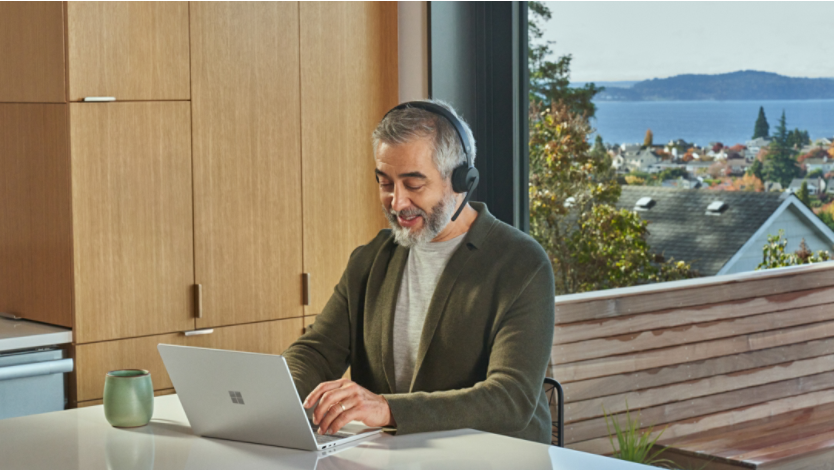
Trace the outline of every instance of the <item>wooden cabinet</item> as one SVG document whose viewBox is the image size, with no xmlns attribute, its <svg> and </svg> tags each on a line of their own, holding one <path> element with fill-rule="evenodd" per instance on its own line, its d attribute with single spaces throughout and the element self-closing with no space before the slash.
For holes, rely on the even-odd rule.
<svg viewBox="0 0 834 470">
<path fill-rule="evenodd" d="M 189 102 L 133 102 L 129 103 L 70 103 L 73 226 L 75 293 L 75 342 L 81 343 L 194 329 L 192 286 L 194 282 L 193 258 L 192 199 L 190 109 Z"/>
<path fill-rule="evenodd" d="M 244 3 L 209 2 L 191 4 L 195 221 L 195 281 L 203 286 L 202 317 L 197 320 L 198 328 L 301 316 L 302 229 L 298 23 L 298 5 L 294 3 Z"/>
<path fill-rule="evenodd" d="M 73 298 L 72 279 L 72 223 L 70 215 L 70 194 L 67 104 L 16 104 L 0 103 L 0 312 L 10 313 L 37 321 L 71 327 Z"/>
<path fill-rule="evenodd" d="M 67 2 L 67 37 L 69 92 L 69 101 L 79 101 L 88 96 L 110 96 L 122 100 L 186 100 L 190 99 L 189 76 L 188 2 Z"/>
<path fill-rule="evenodd" d="M 374 179 L 374 163 L 370 135 L 386 112 L 397 104 L 397 7 L 395 2 L 301 2 L 301 102 L 304 227 L 304 271 L 310 273 L 310 305 L 305 307 L 305 315 L 320 313 L 341 277 L 351 252 L 357 247 L 370 241 L 386 224 Z"/>
<path fill-rule="evenodd" d="M 64 2 L 0 2 L 0 102 L 66 102 L 65 80 L 64 39 Z"/>
<path fill-rule="evenodd" d="M 25 81 L 0 66 L 0 100 L 55 101 L 60 104 L 0 104 L 0 309 L 33 320 L 73 327 L 76 378 L 70 391 L 74 403 L 100 400 L 105 372 L 122 367 L 151 369 L 157 391 L 171 389 L 155 346 L 160 342 L 280 354 L 318 314 L 342 273 L 353 248 L 370 240 L 385 223 L 375 189 L 370 134 L 382 115 L 397 102 L 397 16 L 395 3 L 317 4 L 236 2 L 222 3 L 74 2 L 0 7 L 0 64 L 19 66 Z M 302 277 L 310 272 L 312 304 L 304 308 Z M 99 103 L 77 102 L 88 96 L 114 96 L 117 102 Z M 213 335 L 185 336 L 183 332 L 215 327 Z M 202 286 L 200 298 L 195 298 L 194 283 Z M 30 42 L 18 47 L 18 37 Z"/>
<path fill-rule="evenodd" d="M 169 334 L 87 344 L 77 346 L 75 356 L 77 363 L 84 366 L 78 368 L 77 379 L 78 401 L 94 400 L 102 397 L 105 376 L 108 371 L 121 368 L 138 368 L 150 370 L 155 391 L 172 388 L 170 379 L 166 372 L 157 348 L 159 343 L 245 351 L 268 354 L 281 354 L 302 332 L 302 318 L 291 319 L 254 323 L 218 328 L 211 334 L 191 336 L 185 336 L 181 334 Z"/>
</svg>

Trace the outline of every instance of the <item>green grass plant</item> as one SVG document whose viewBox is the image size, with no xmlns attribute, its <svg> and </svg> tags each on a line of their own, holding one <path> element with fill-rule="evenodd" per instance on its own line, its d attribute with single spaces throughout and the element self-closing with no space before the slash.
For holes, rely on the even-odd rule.
<svg viewBox="0 0 834 470">
<path fill-rule="evenodd" d="M 651 438 L 654 425 L 641 432 L 639 424 L 639 417 L 633 420 L 626 401 L 625 425 L 621 426 L 616 416 L 607 414 L 603 406 L 603 412 L 613 452 L 613 457 L 623 460 L 648 465 L 658 466 L 665 465 L 674 465 L 673 461 L 658 458 L 664 449 L 652 451 L 654 445 L 666 429 L 660 432 L 656 437 Z M 616 437 L 619 449 L 614 445 L 614 437 Z"/>
</svg>

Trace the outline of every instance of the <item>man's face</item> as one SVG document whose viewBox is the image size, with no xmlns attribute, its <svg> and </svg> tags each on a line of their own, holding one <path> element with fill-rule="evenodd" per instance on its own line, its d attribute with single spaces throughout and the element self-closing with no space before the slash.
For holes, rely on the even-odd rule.
<svg viewBox="0 0 834 470">
<path fill-rule="evenodd" d="M 443 179 L 432 158 L 432 144 L 426 139 L 419 139 L 408 143 L 396 145 L 380 143 L 377 149 L 376 162 L 376 173 L 379 180 L 379 192 L 382 205 L 398 244 L 405 246 L 412 246 L 430 242 L 444 229 L 449 222 L 456 206 L 456 199 L 448 180 Z"/>
</svg>

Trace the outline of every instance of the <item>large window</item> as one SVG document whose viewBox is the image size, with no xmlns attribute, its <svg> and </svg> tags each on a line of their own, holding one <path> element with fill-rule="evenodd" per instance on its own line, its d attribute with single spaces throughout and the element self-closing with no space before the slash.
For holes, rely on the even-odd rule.
<svg viewBox="0 0 834 470">
<path fill-rule="evenodd" d="M 530 134 L 530 231 L 552 256 L 559 294 L 745 271 L 825 260 L 834 244 L 834 68 L 825 54 L 834 47 L 834 37 L 826 33 L 834 8 L 831 2 L 793 3 L 769 2 L 529 2 Z"/>
</svg>

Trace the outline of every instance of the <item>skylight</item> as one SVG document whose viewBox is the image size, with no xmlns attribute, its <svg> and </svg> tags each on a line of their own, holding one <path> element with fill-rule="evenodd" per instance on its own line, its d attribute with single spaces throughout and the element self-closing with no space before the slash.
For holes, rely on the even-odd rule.
<svg viewBox="0 0 834 470">
<path fill-rule="evenodd" d="M 724 212 L 728 208 L 728 204 L 722 201 L 714 201 L 708 205 L 706 212 L 707 215 L 719 215 Z"/>
<path fill-rule="evenodd" d="M 651 209 L 656 203 L 656 201 L 650 197 L 641 197 L 635 204 L 635 210 L 640 211 L 645 211 Z"/>
</svg>

